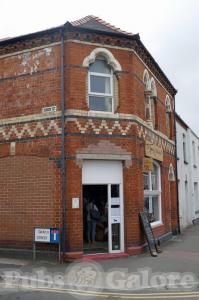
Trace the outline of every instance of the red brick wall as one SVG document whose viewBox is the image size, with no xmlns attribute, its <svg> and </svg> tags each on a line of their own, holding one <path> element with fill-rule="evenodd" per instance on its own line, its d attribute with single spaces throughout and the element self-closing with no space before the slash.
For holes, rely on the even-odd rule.
<svg viewBox="0 0 199 300">
<path fill-rule="evenodd" d="M 32 138 L 26 128 L 23 135 L 24 140 L 19 140 L 14 130 L 6 141 L 2 134 L 0 141 L 0 184 L 2 192 L 0 198 L 0 204 L 1 216 L 0 220 L 1 244 L 24 244 L 32 240 L 32 230 L 34 226 L 57 226 L 61 223 L 60 184 L 60 170 L 55 162 L 60 156 L 61 140 L 54 128 L 46 134 L 39 129 Z M 76 161 L 76 153 L 91 144 L 96 144 L 101 140 L 109 140 L 132 154 L 132 166 L 124 169 L 124 199 L 125 221 L 125 243 L 126 247 L 140 246 L 144 241 L 139 222 L 138 214 L 143 208 L 143 174 L 144 140 L 138 138 L 135 123 L 124 138 L 118 128 L 110 137 L 104 127 L 97 136 L 91 126 L 86 130 L 86 134 L 81 134 L 74 120 L 70 120 L 66 127 L 68 135 L 66 139 L 67 195 L 67 210 L 66 214 L 67 232 L 66 236 L 68 251 L 82 251 L 82 225 L 82 178 L 81 168 Z M 22 54 L 15 54 L 5 57 L 0 57 L 0 119 L 11 118 L 41 113 L 42 107 L 56 105 L 59 112 L 60 108 L 60 46 L 56 45 Z M 107 47 L 122 66 L 122 72 L 118 73 L 119 99 L 118 113 L 133 114 L 144 120 L 144 94 L 143 73 L 146 65 L 131 51 Z M 88 44 L 68 42 L 65 45 L 65 99 L 66 109 L 76 109 L 88 111 L 87 100 L 87 68 L 82 67 L 83 60 L 97 46 Z M 164 151 L 164 160 L 161 164 L 162 176 L 162 211 L 164 225 L 153 230 L 156 235 L 164 234 L 177 227 L 176 187 L 174 182 L 169 189 L 168 170 L 170 162 L 175 167 L 174 157 Z M 166 90 L 155 77 L 158 97 L 157 106 L 158 131 L 166 134 L 165 104 Z M 4 157 L 9 155 L 9 143 L 12 139 L 16 141 L 16 157 Z M 72 197 L 80 197 L 80 209 L 72 210 Z M 97 126 L 101 125 L 102 118 L 93 119 L 93 123 Z M 46 129 L 50 120 L 40 121 Z M 84 126 L 88 119 L 77 118 Z M 24 124 L 15 125 L 21 133 Z M 27 123 L 33 130 L 37 123 Z M 127 122 L 121 120 L 120 124 L 125 128 Z M 113 121 L 106 120 L 109 127 L 113 125 Z M 55 119 L 56 124 L 60 129 L 60 121 Z M 150 78 L 154 75 L 149 70 Z M 11 128 L 7 124 L 6 131 Z M 12 123 L 16 124 L 14 118 Z"/>
<path fill-rule="evenodd" d="M 46 47 L 44 50 L 39 50 L 29 51 L 26 53 L 18 54 L 0 59 L 0 118 L 5 118 L 41 113 L 42 107 L 54 105 L 60 106 L 60 72 L 58 68 L 60 55 L 58 46 L 50 48 Z M 49 53 L 45 49 L 53 49 Z"/>
<path fill-rule="evenodd" d="M 35 226 L 48 227 L 52 227 L 60 223 L 57 217 L 56 211 L 58 208 L 54 199 L 55 189 L 55 176 L 53 168 L 53 163 L 46 158 L 41 158 L 29 156 L 17 156 L 15 157 L 0 158 L 0 216 L 1 214 L 0 223 L 0 245 L 23 246 L 32 245 L 33 235 L 33 229 Z"/>
</svg>

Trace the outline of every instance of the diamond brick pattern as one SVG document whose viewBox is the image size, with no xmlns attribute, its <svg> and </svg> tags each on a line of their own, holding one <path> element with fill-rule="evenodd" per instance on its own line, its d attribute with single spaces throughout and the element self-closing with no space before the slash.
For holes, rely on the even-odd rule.
<svg viewBox="0 0 199 300">
<path fill-rule="evenodd" d="M 55 134 L 60 134 L 62 129 L 58 126 L 57 121 L 53 120 L 49 120 L 47 124 L 44 125 L 44 122 L 39 121 L 35 123 L 15 124 L 17 125 L 4 126 L 0 127 L 0 140 L 7 141 L 11 140 L 12 139 L 20 139 L 28 137 L 31 138 L 38 136 L 47 136 L 52 132 Z"/>
</svg>

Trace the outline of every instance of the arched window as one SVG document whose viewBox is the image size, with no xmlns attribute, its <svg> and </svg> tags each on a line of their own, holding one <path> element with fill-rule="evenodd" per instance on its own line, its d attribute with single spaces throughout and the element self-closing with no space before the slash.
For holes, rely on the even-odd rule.
<svg viewBox="0 0 199 300">
<path fill-rule="evenodd" d="M 156 127 L 157 129 L 157 111 L 156 113 L 157 107 L 157 91 L 155 82 L 153 78 L 151 80 L 151 97 L 150 101 L 151 107 L 151 117 L 154 130 Z"/>
<path fill-rule="evenodd" d="M 145 118 L 147 122 L 151 120 L 151 113 L 150 104 L 151 88 L 151 84 L 149 74 L 147 70 L 145 69 L 143 76 L 144 87 L 145 99 Z"/>
<path fill-rule="evenodd" d="M 106 112 L 112 113 L 117 110 L 118 102 L 118 84 L 116 76 L 116 73 L 122 70 L 121 66 L 110 51 L 104 48 L 96 48 L 84 59 L 83 64 L 84 67 L 88 67 L 89 70 L 88 75 L 88 106 L 91 111 Z"/>
<path fill-rule="evenodd" d="M 166 117 L 166 133 L 169 139 L 170 137 L 171 139 L 171 112 L 172 112 L 170 99 L 168 95 L 167 94 L 165 101 Z"/>
<path fill-rule="evenodd" d="M 149 172 L 144 172 L 144 208 L 145 212 L 147 212 L 150 222 L 154 224 L 162 222 L 161 221 L 161 184 L 160 171 L 160 167 L 158 163 L 154 161 L 153 166 L 153 170 Z"/>
<path fill-rule="evenodd" d="M 155 81 L 152 77 L 150 81 L 150 77 L 148 71 L 145 69 L 143 76 L 143 80 L 145 88 L 144 93 L 145 91 L 145 119 L 149 126 L 155 129 L 157 128 L 157 117 L 156 119 L 157 111 L 156 113 L 157 107 L 157 91 Z"/>
<path fill-rule="evenodd" d="M 94 62 L 89 65 L 88 91 L 89 93 L 89 109 L 93 111 L 113 112 L 113 71 L 112 69 L 103 58 L 99 56 Z"/>
</svg>

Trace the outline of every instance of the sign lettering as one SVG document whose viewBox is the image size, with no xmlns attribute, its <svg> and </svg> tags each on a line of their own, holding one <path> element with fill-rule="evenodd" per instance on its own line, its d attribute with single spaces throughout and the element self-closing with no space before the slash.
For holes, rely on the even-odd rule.
<svg viewBox="0 0 199 300">
<path fill-rule="evenodd" d="M 145 169 L 142 171 L 146 172 L 149 172 L 153 170 L 153 159 L 152 158 L 144 157 L 143 165 L 144 165 L 143 169 Z"/>
<path fill-rule="evenodd" d="M 59 228 L 35 228 L 34 235 L 34 241 L 37 242 L 44 243 L 48 243 L 59 244 L 60 240 L 60 232 Z"/>
<path fill-rule="evenodd" d="M 159 161 L 163 161 L 163 149 L 160 147 L 159 147 L 156 145 L 148 143 L 146 143 L 145 146 L 145 154 L 146 156 L 154 159 Z"/>
</svg>

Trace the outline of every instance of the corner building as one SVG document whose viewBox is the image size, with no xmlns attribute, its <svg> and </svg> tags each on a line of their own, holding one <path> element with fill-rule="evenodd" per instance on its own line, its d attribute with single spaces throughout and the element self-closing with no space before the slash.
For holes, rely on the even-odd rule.
<svg viewBox="0 0 199 300">
<path fill-rule="evenodd" d="M 1 188 L 0 201 L 0 247 L 32 248 L 34 227 L 60 227 L 62 231 L 62 250 L 66 258 L 79 258 L 86 254 L 99 253 L 118 254 L 127 253 L 131 255 L 140 253 L 144 250 L 145 241 L 139 224 L 139 212 L 146 211 L 150 219 L 155 235 L 164 238 L 169 238 L 171 234 L 178 232 L 178 209 L 176 191 L 175 171 L 176 167 L 175 152 L 174 111 L 176 90 L 141 41 L 139 35 L 125 32 L 91 15 L 80 20 L 47 30 L 0 41 L 0 184 Z M 100 220 L 96 221 L 95 243 L 89 243 L 92 233 L 89 228 L 87 206 L 90 201 L 94 202 L 100 213 Z"/>
</svg>

